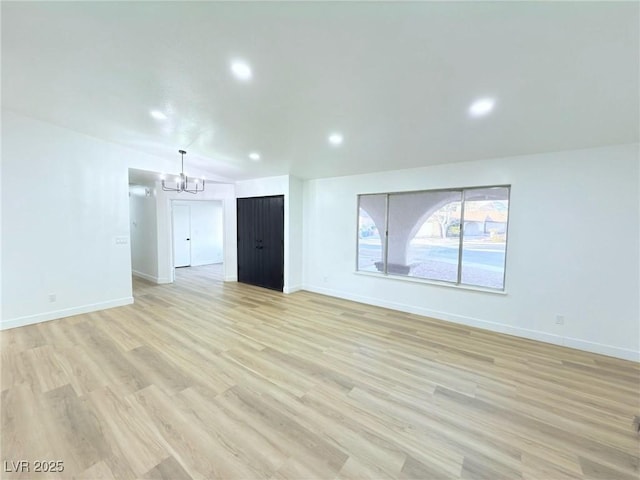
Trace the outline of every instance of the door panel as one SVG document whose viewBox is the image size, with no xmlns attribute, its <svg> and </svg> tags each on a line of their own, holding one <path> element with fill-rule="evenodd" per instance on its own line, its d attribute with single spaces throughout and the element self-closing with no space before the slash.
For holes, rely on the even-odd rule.
<svg viewBox="0 0 640 480">
<path fill-rule="evenodd" d="M 173 223 L 173 236 L 174 258 L 174 266 L 179 267 L 190 266 L 191 262 L 191 254 L 190 233 L 191 229 L 190 222 L 190 207 L 174 205 L 172 209 Z"/>
<path fill-rule="evenodd" d="M 268 213 L 263 217 L 267 219 L 263 236 L 265 245 L 263 251 L 266 283 L 272 288 L 282 290 L 283 286 L 284 243 L 284 208 L 283 197 L 268 197 L 264 199 L 264 208 Z"/>
<path fill-rule="evenodd" d="M 253 204 L 242 199 L 237 199 L 237 251 L 238 273 L 238 281 L 251 284 L 255 283 L 253 271 L 251 267 L 255 262 L 254 253 L 251 247 L 253 246 L 253 239 L 248 237 L 254 234 L 250 224 L 253 217 L 252 210 Z"/>
<path fill-rule="evenodd" d="M 284 196 L 279 196 L 269 197 L 241 198 L 237 199 L 238 233 L 238 281 L 281 291 L 283 286 L 284 260 Z"/>
</svg>

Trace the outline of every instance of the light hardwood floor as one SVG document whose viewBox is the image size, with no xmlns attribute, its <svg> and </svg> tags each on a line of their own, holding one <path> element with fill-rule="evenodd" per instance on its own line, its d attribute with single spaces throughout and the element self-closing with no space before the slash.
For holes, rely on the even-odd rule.
<svg viewBox="0 0 640 480">
<path fill-rule="evenodd" d="M 639 439 L 632 426 L 633 416 L 639 414 L 640 368 L 638 364 L 493 333 L 304 292 L 287 295 L 245 285 L 221 282 L 219 266 L 179 269 L 176 284 L 159 286 L 135 278 L 135 305 L 10 330 L 2 333 L 2 470 L 21 460 L 30 461 L 30 473 L 3 473 L 3 478 L 121 478 L 328 479 L 367 478 L 580 479 L 584 478 L 639 479 Z M 63 474 L 34 473 L 34 461 L 64 461 Z"/>
</svg>

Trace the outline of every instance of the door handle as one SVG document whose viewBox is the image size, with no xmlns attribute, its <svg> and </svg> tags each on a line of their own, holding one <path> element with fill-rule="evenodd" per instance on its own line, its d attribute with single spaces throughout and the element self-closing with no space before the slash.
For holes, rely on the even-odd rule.
<svg viewBox="0 0 640 480">
<path fill-rule="evenodd" d="M 190 241 L 190 238 L 186 238 L 187 241 Z"/>
</svg>

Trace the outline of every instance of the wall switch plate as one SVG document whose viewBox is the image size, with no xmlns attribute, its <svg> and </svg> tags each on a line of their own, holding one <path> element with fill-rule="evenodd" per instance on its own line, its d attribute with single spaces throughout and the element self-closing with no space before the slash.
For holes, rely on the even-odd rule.
<svg viewBox="0 0 640 480">
<path fill-rule="evenodd" d="M 124 236 L 117 236 L 116 238 L 115 236 L 115 241 L 116 245 L 127 245 L 129 240 L 128 237 Z"/>
</svg>

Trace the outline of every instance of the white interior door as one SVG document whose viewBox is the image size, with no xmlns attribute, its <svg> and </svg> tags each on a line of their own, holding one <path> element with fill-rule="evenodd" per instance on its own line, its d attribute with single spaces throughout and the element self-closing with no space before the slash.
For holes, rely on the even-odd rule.
<svg viewBox="0 0 640 480">
<path fill-rule="evenodd" d="M 191 266 L 206 265 L 223 262 L 223 254 L 222 203 L 214 201 L 193 201 L 190 206 L 191 224 Z"/>
<path fill-rule="evenodd" d="M 175 267 L 191 266 L 191 231 L 190 206 L 174 205 L 172 209 L 173 223 L 173 234 L 174 264 Z"/>
</svg>

